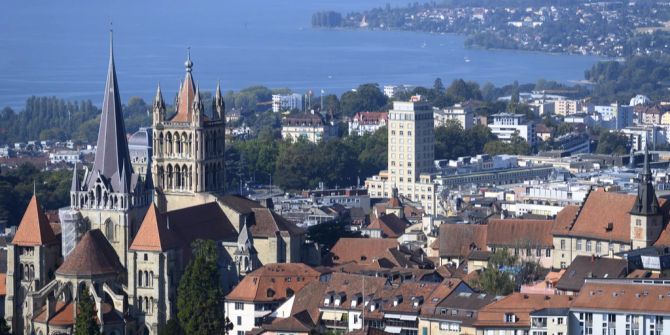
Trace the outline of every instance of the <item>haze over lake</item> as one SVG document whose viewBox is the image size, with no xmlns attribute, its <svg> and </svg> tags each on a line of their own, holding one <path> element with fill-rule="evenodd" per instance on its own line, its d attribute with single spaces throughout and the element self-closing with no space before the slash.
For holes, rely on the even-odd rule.
<svg viewBox="0 0 670 335">
<path fill-rule="evenodd" d="M 333 30 L 312 29 L 310 25 L 311 14 L 319 10 L 332 9 L 344 12 L 382 6 L 389 2 L 395 6 L 407 1 L 365 0 L 288 0 L 200 1 L 196 3 L 180 1 L 80 1 L 40 1 L 7 3 L 0 13 L 0 106 L 22 107 L 26 98 L 32 95 L 51 95 L 68 99 L 91 99 L 96 105 L 101 103 L 107 63 L 109 25 L 113 22 L 116 62 L 122 99 L 137 95 L 150 100 L 159 81 L 167 98 L 171 99 L 183 77 L 186 48 L 191 46 L 195 77 L 203 91 L 212 90 L 220 79 L 223 90 L 235 90 L 257 84 L 274 88 L 287 87 L 301 93 L 309 89 L 338 94 L 364 83 L 430 85 L 437 76 L 447 83 L 457 78 L 499 84 L 533 82 L 542 78 L 561 81 L 581 80 L 585 70 L 597 61 L 598 57 L 463 48 L 464 36 L 400 32 Z"/>
</svg>

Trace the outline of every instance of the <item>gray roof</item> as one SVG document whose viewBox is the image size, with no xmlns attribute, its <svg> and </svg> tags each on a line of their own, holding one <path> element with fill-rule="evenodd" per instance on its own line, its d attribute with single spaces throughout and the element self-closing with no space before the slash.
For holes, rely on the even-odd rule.
<svg viewBox="0 0 670 335">
<path fill-rule="evenodd" d="M 99 171 L 101 175 L 107 178 L 111 187 L 114 192 L 122 192 L 131 188 L 129 184 L 132 180 L 131 176 L 133 171 L 130 163 L 130 159 L 123 118 L 121 101 L 116 76 L 112 45 L 110 45 L 110 51 L 108 72 L 103 101 L 101 118 L 94 164 L 93 171 Z M 95 178 L 90 178 L 87 183 L 90 188 L 95 182 Z"/>
</svg>

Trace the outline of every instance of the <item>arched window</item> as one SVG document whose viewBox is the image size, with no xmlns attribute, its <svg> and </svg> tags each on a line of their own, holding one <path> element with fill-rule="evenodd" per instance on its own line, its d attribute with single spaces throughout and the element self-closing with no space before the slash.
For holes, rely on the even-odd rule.
<svg viewBox="0 0 670 335">
<path fill-rule="evenodd" d="M 152 296 L 149 301 L 149 306 L 151 306 L 147 309 L 149 309 L 151 314 L 153 314 L 154 310 L 154 300 Z"/>
<path fill-rule="evenodd" d="M 143 311 L 143 298 L 140 296 L 138 299 L 138 307 L 139 311 Z"/>
<path fill-rule="evenodd" d="M 149 301 L 147 297 L 144 298 L 145 308 L 147 312 L 149 312 L 151 308 L 150 304 L 149 306 Z"/>
<path fill-rule="evenodd" d="M 290 289 L 292 288 L 287 288 L 286 291 L 286 296 L 288 297 L 292 297 L 294 294 L 294 290 Z"/>
<path fill-rule="evenodd" d="M 141 287 L 142 287 L 142 271 L 138 271 L 138 286 Z"/>
<path fill-rule="evenodd" d="M 145 280 L 145 286 L 147 287 L 151 287 L 151 284 L 149 280 L 149 275 L 148 271 L 146 271 L 144 272 Z"/>
<path fill-rule="evenodd" d="M 153 271 L 151 271 L 149 277 L 150 281 L 149 282 L 150 284 L 149 285 L 150 287 L 154 287 L 154 275 Z"/>
</svg>

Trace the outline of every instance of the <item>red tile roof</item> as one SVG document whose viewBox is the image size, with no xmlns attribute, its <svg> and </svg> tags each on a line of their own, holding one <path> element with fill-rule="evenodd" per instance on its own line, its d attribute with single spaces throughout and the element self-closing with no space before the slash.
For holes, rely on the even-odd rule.
<svg viewBox="0 0 670 335">
<path fill-rule="evenodd" d="M 166 215 L 160 213 L 156 206 L 152 203 L 148 209 L 141 226 L 130 248 L 131 250 L 154 251 L 165 251 L 179 246 L 180 242 L 174 230 L 169 229 L 167 222 Z"/>
<path fill-rule="evenodd" d="M 572 308 L 577 310 L 582 309 L 591 309 L 606 310 L 614 312 L 628 312 L 638 314 L 654 314 L 661 313 L 666 314 L 670 313 L 670 285 L 662 284 L 628 283 L 599 280 L 588 281 L 584 284 L 580 293 L 576 298 Z"/>
<path fill-rule="evenodd" d="M 383 215 L 373 220 L 373 222 L 366 228 L 373 230 L 380 230 L 384 237 L 391 238 L 397 238 L 404 234 L 405 230 L 408 225 L 407 221 L 400 218 L 394 214 L 386 214 L 388 215 Z"/>
<path fill-rule="evenodd" d="M 485 250 L 487 239 L 487 226 L 474 224 L 442 224 L 439 228 L 439 253 L 441 257 L 452 257 L 456 256 L 465 258 L 469 254 L 471 250 L 476 249 Z"/>
<path fill-rule="evenodd" d="M 627 243 L 631 242 L 630 233 L 630 213 L 637 196 L 612 192 L 608 192 L 602 189 L 598 189 L 590 192 L 577 216 L 573 225 L 568 234 L 571 236 L 576 236 L 606 240 L 610 240 Z M 611 232 L 607 229 L 610 222 L 612 226 Z"/>
<path fill-rule="evenodd" d="M 302 263 L 284 263 L 280 264 L 270 264 L 262 266 L 246 276 L 225 298 L 230 301 L 267 302 L 282 301 L 299 291 L 308 284 L 319 279 L 321 273 Z"/>
<path fill-rule="evenodd" d="M 379 259 L 387 256 L 387 251 L 391 248 L 396 248 L 399 244 L 397 240 L 393 239 L 385 239 L 345 238 L 340 238 L 336 243 L 331 250 L 333 263 L 338 264 L 343 264 L 353 262 L 360 264 L 375 264 Z"/>
<path fill-rule="evenodd" d="M 536 220 L 514 219 L 494 219 L 488 221 L 487 246 L 498 246 L 523 247 L 527 246 L 549 248 L 553 246 L 553 241 L 551 232 L 554 220 Z"/>
<path fill-rule="evenodd" d="M 70 326 L 74 324 L 74 304 L 70 302 L 71 303 L 66 303 L 59 301 L 54 305 L 54 313 L 48 321 L 48 325 L 59 326 Z M 40 323 L 47 323 L 47 313 L 46 308 L 43 308 L 39 314 L 34 318 L 34 321 Z"/>
<path fill-rule="evenodd" d="M 526 328 L 530 328 L 530 313 L 541 309 L 550 308 L 569 308 L 573 302 L 571 296 L 514 293 L 486 306 L 479 311 L 477 321 L 474 323 L 477 328 L 498 328 L 496 327 Z M 512 314 L 516 317 L 516 322 L 505 322 L 505 316 L 508 312 Z"/>
<path fill-rule="evenodd" d="M 23 246 L 38 246 L 53 243 L 58 241 L 54 232 L 35 195 L 33 195 L 21 221 L 12 242 L 14 245 Z"/>
<path fill-rule="evenodd" d="M 56 270 L 56 274 L 68 276 L 93 276 L 116 275 L 125 272 L 115 251 L 101 231 L 96 229 L 88 231 L 81 239 L 59 268 Z"/>
</svg>

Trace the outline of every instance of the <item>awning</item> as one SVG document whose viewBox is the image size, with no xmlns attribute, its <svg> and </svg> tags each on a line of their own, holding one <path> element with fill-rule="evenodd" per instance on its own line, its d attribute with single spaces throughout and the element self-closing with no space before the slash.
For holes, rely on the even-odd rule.
<svg viewBox="0 0 670 335">
<path fill-rule="evenodd" d="M 403 328 L 398 327 L 386 326 L 384 330 L 385 332 L 397 334 L 401 333 L 402 329 Z"/>
</svg>

